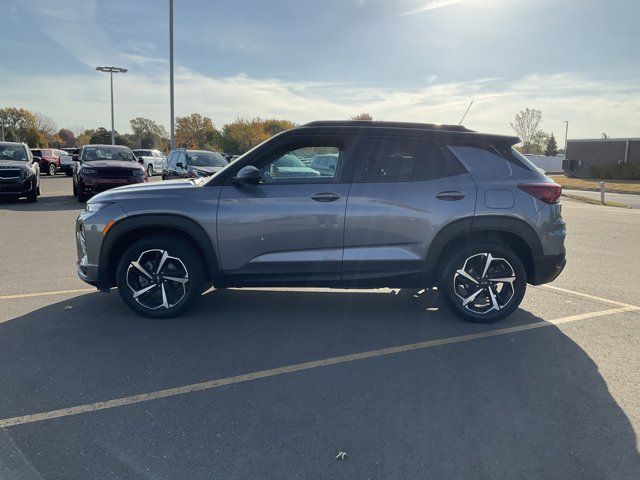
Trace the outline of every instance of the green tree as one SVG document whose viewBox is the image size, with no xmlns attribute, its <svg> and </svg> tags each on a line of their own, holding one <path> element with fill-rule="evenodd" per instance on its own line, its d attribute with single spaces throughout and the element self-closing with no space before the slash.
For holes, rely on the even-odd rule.
<svg viewBox="0 0 640 480">
<path fill-rule="evenodd" d="M 221 146 L 221 134 L 215 127 L 212 121 L 209 117 L 203 116 L 197 113 L 182 117 L 177 117 L 175 123 L 175 134 L 174 141 L 176 146 L 184 148 L 215 150 L 219 150 Z"/>
<path fill-rule="evenodd" d="M 20 108 L 9 107 L 0 110 L 0 122 L 3 127 L 6 141 L 25 142 L 30 142 L 29 146 L 39 146 L 44 141 L 46 141 L 38 131 L 36 127 L 36 118 L 34 114 L 26 109 Z"/>
<path fill-rule="evenodd" d="M 137 117 L 129 121 L 135 139 L 134 143 L 138 147 L 148 149 L 159 148 L 162 143 L 162 139 L 167 137 L 165 128 L 152 120 L 142 117 Z"/>
<path fill-rule="evenodd" d="M 542 112 L 539 110 L 527 108 L 522 110 L 516 115 L 514 123 L 510 123 L 513 129 L 520 138 L 522 142 L 522 153 L 535 153 L 535 151 L 539 145 L 542 137 L 539 128 L 542 121 Z"/>
<path fill-rule="evenodd" d="M 104 127 L 100 127 L 94 130 L 87 130 L 81 137 L 87 134 L 87 141 L 82 143 L 82 145 L 87 144 L 100 144 L 111 145 L 111 130 L 108 130 Z M 122 145 L 132 147 L 134 139 L 132 135 L 128 134 L 122 135 L 116 131 L 115 134 L 115 145 Z"/>
<path fill-rule="evenodd" d="M 558 153 L 558 148 L 555 137 L 554 136 L 552 132 L 547 141 L 546 147 L 544 153 L 544 155 L 549 156 L 556 156 Z"/>
<path fill-rule="evenodd" d="M 361 113 L 351 117 L 351 120 L 360 120 L 371 121 L 373 120 L 373 116 L 370 114 L 366 112 L 362 112 L 364 113 Z"/>
</svg>

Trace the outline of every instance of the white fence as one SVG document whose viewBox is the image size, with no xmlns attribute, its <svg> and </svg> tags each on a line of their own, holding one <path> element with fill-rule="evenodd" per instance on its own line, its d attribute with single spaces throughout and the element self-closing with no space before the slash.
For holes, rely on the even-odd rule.
<svg viewBox="0 0 640 480">
<path fill-rule="evenodd" d="M 556 156 L 534 155 L 527 154 L 526 157 L 536 166 L 549 173 L 563 173 L 562 165 L 562 161 L 564 160 L 564 155 L 560 156 Z"/>
</svg>

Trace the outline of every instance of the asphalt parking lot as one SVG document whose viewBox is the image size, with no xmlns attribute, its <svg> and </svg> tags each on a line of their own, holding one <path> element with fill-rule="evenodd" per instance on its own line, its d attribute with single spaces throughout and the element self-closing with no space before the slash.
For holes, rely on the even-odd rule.
<svg viewBox="0 0 640 480">
<path fill-rule="evenodd" d="M 564 200 L 564 215 L 568 225 L 568 265 L 561 277 L 549 287 L 530 287 L 521 308 L 510 318 L 495 325 L 473 325 L 459 321 L 430 294 L 416 297 L 386 290 L 354 291 L 299 289 L 235 289 L 208 292 L 197 306 L 182 318 L 154 321 L 135 316 L 116 295 L 97 293 L 77 278 L 75 268 L 74 219 L 83 207 L 71 195 L 71 179 L 42 177 L 42 196 L 38 203 L 0 202 L 0 423 L 0 479 L 66 479 L 359 478 L 510 479 L 515 478 L 640 479 L 637 435 L 640 430 L 640 211 L 597 206 Z M 336 460 L 337 452 L 347 452 L 346 460 Z"/>
</svg>

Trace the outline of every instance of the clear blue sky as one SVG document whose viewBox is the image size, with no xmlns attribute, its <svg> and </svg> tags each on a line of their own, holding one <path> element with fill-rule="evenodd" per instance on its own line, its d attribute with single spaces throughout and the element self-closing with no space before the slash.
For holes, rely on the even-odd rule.
<svg viewBox="0 0 640 480">
<path fill-rule="evenodd" d="M 302 122 L 319 118 L 342 118 L 366 110 L 378 118 L 457 123 L 470 99 L 476 102 L 465 123 L 472 128 L 506 133 L 516 111 L 527 106 L 543 110 L 545 128 L 563 137 L 562 119 L 570 120 L 573 136 L 627 135 L 640 136 L 640 2 L 636 0 L 321 0 L 237 0 L 231 1 L 175 0 L 176 108 L 178 116 L 196 111 L 210 116 L 219 125 L 238 116 L 276 116 Z M 0 66 L 0 106 L 23 106 L 51 116 L 61 126 L 94 126 L 109 124 L 107 77 L 94 71 L 96 65 L 113 64 L 130 68 L 127 74 L 116 79 L 117 129 L 127 131 L 129 118 L 143 114 L 168 126 L 168 0 L 3 0 L 0 4 L 2 59 Z"/>
</svg>

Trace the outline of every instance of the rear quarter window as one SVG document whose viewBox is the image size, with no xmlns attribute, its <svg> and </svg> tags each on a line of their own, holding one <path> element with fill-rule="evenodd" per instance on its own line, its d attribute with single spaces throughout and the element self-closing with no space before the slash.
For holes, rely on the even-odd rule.
<svg viewBox="0 0 640 480">
<path fill-rule="evenodd" d="M 473 146 L 448 146 L 449 150 L 458 158 L 475 178 L 489 179 L 508 178 L 514 174 L 510 162 L 500 155 L 498 151 L 489 146 L 485 147 Z"/>
</svg>

